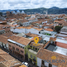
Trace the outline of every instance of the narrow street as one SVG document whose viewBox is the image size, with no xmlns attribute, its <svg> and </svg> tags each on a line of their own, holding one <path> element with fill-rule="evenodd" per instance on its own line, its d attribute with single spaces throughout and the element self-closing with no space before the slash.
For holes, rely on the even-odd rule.
<svg viewBox="0 0 67 67">
<path fill-rule="evenodd" d="M 26 60 L 24 61 L 29 63 L 29 67 L 39 67 L 37 66 L 36 66 L 30 62 Z"/>
</svg>

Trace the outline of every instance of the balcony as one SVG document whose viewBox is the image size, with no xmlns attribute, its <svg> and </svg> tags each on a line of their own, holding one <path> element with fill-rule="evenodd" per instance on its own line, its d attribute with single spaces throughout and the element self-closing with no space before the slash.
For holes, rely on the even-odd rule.
<svg viewBox="0 0 67 67">
<path fill-rule="evenodd" d="M 36 54 L 38 53 L 33 50 L 29 49 L 29 52 Z"/>
</svg>

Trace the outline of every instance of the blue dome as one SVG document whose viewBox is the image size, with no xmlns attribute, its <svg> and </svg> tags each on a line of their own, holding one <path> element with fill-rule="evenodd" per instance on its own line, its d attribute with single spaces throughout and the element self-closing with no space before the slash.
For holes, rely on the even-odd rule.
<svg viewBox="0 0 67 67">
<path fill-rule="evenodd" d="M 24 11 L 20 12 L 24 14 L 25 12 Z"/>
</svg>

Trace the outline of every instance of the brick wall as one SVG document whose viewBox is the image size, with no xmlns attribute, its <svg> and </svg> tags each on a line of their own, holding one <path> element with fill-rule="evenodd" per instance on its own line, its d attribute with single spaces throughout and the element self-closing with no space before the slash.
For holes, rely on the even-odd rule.
<svg viewBox="0 0 67 67">
<path fill-rule="evenodd" d="M 25 58 L 25 54 L 24 49 L 15 44 L 9 43 L 8 42 L 9 47 L 9 51 L 12 50 L 12 53 L 15 52 L 19 55 L 23 56 L 23 61 Z M 13 51 L 13 46 L 15 49 Z M 19 49 L 19 51 L 15 50 L 18 49 Z M 22 52 L 21 53 L 21 51 L 22 51 Z"/>
</svg>

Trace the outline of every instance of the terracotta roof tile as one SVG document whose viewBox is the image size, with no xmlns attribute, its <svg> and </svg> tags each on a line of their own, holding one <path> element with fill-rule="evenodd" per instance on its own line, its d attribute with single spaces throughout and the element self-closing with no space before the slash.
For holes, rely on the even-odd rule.
<svg viewBox="0 0 67 67">
<path fill-rule="evenodd" d="M 31 26 L 27 27 L 23 26 L 25 27 L 17 27 L 17 29 L 22 29 L 20 28 L 26 29 L 24 28 L 29 29 L 33 28 L 39 31 L 43 30 L 41 29 L 43 28 L 39 28 L 29 27 Z"/>
<path fill-rule="evenodd" d="M 7 44 L 7 41 L 8 37 L 1 35 L 0 36 L 0 42 L 2 42 L 6 44 Z"/>
<path fill-rule="evenodd" d="M 16 42 L 23 44 L 23 45 L 27 45 L 32 41 L 30 39 L 22 37 L 23 38 L 21 38 Z"/>
<path fill-rule="evenodd" d="M 13 34 L 11 31 L 7 33 L 3 33 L 2 35 L 8 37 L 12 36 Z"/>
<path fill-rule="evenodd" d="M 28 22 L 28 20 L 24 19 L 22 20 L 18 20 L 17 23 L 22 22 L 20 23 Z"/>
<path fill-rule="evenodd" d="M 0 21 L 0 22 L 5 23 L 7 23 L 7 21 Z"/>
<path fill-rule="evenodd" d="M 44 30 L 41 28 L 33 28 L 39 31 Z"/>
<path fill-rule="evenodd" d="M 37 18 L 30 18 L 27 20 L 35 20 Z"/>
<path fill-rule="evenodd" d="M 37 22 L 33 22 L 33 25 L 35 23 L 39 23 L 39 24 L 43 22 L 41 21 L 35 21 Z"/>
<path fill-rule="evenodd" d="M 62 67 L 64 66 L 62 65 L 66 65 L 67 61 L 64 59 L 67 59 L 67 56 L 63 55 L 50 51 L 43 48 L 42 48 L 38 51 L 37 56 L 38 57 L 43 60 L 47 60 L 45 61 L 49 60 L 52 61 L 52 58 L 50 57 L 55 56 L 57 58 L 54 60 L 65 60 L 65 63 L 61 62 L 63 63 L 57 62 L 59 63 L 54 63 L 52 62 L 50 63 L 59 67 L 60 64 L 61 66 Z M 47 57 L 46 58 L 46 56 L 47 56 Z"/>
<path fill-rule="evenodd" d="M 48 31 L 54 31 L 52 29 L 48 28 L 44 30 Z"/>
<path fill-rule="evenodd" d="M 38 35 L 30 33 L 25 34 L 28 36 L 34 37 L 38 37 Z"/>
<path fill-rule="evenodd" d="M 26 29 L 24 28 L 28 29 L 31 29 L 33 27 L 28 27 L 22 26 L 24 27 L 17 27 L 17 29 L 22 29 L 20 28 Z"/>
<path fill-rule="evenodd" d="M 67 21 L 61 20 L 56 20 L 53 22 L 61 23 L 62 23 L 62 24 L 66 22 Z"/>
<path fill-rule="evenodd" d="M 51 37 L 50 36 L 50 41 L 56 41 L 56 36 L 55 38 Z"/>
<path fill-rule="evenodd" d="M 3 64 L 7 67 L 13 66 L 18 63 L 20 64 L 22 63 L 11 56 L 7 53 L 0 49 L 0 58 L 1 56 L 4 60 L 4 62 L 1 62 L 0 60 L 0 64 L 1 63 Z"/>
<path fill-rule="evenodd" d="M 21 38 L 18 36 L 13 35 L 13 36 L 8 37 L 8 39 L 15 40 L 13 41 L 17 41 Z"/>
<path fill-rule="evenodd" d="M 2 62 L 6 60 L 4 59 L 3 59 L 0 55 L 0 62 Z"/>
<path fill-rule="evenodd" d="M 27 38 L 23 37 L 16 36 L 12 36 L 8 38 L 12 40 L 13 40 L 19 43 L 24 45 L 28 45 L 28 44 L 31 40 Z"/>
</svg>

